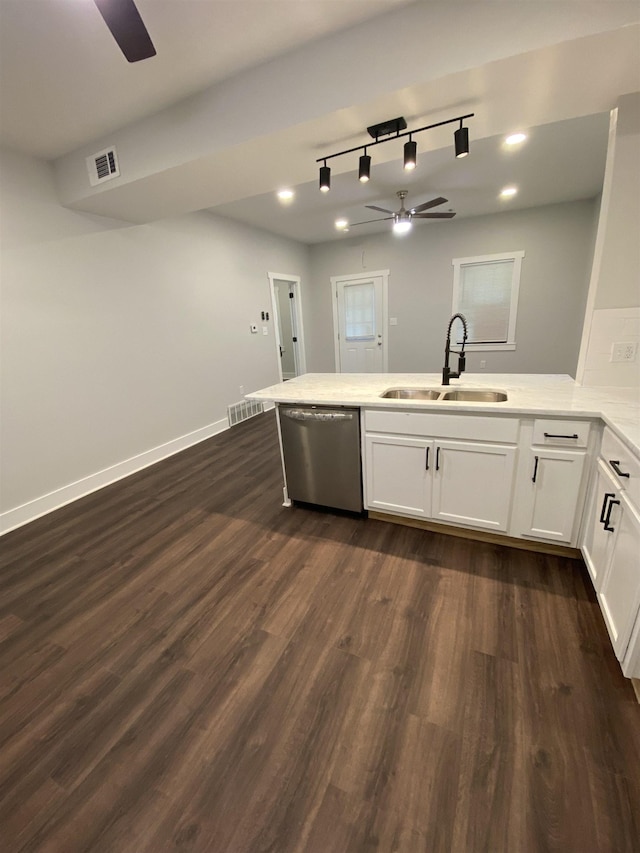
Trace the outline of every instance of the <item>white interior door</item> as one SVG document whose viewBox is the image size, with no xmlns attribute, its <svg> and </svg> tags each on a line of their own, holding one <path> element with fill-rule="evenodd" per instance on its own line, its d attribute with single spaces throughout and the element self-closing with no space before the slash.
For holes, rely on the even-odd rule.
<svg viewBox="0 0 640 853">
<path fill-rule="evenodd" d="M 334 297 L 334 328 L 336 363 L 336 371 L 350 373 L 380 373 L 388 371 L 386 331 L 387 323 L 387 293 L 388 271 L 380 271 L 372 273 L 335 277 L 331 278 Z"/>
<path fill-rule="evenodd" d="M 269 273 L 272 309 L 274 322 L 275 341 L 278 352 L 278 367 L 281 382 L 306 373 L 306 363 L 304 347 L 304 334 L 303 329 L 301 281 L 299 277 L 274 273 Z"/>
</svg>

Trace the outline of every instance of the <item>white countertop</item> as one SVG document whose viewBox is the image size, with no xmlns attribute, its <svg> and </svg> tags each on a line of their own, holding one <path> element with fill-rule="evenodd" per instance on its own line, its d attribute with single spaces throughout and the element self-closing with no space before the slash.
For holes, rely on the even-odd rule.
<svg viewBox="0 0 640 853">
<path fill-rule="evenodd" d="M 478 388 L 505 391 L 509 398 L 501 403 L 383 399 L 379 395 L 389 388 L 429 387 L 443 390 L 440 374 L 315 374 L 311 373 L 245 395 L 248 399 L 286 403 L 325 405 L 343 405 L 425 411 L 448 411 L 520 414 L 576 417 L 601 418 L 636 454 L 640 455 L 640 389 L 607 387 L 583 387 L 567 375 L 525 374 L 464 374 L 462 379 L 451 380 L 450 388 Z"/>
</svg>

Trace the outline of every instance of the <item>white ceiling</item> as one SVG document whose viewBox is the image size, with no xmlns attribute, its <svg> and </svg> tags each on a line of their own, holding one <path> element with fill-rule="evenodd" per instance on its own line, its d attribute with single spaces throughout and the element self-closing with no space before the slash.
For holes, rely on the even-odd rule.
<svg viewBox="0 0 640 853">
<path fill-rule="evenodd" d="M 0 0 L 0 144 L 52 160 L 106 133 L 159 110 L 228 77 L 289 50 L 397 7 L 409 0 L 135 0 L 158 53 L 155 57 L 130 65 L 119 50 L 92 0 Z"/>
<path fill-rule="evenodd" d="M 419 155 L 416 171 L 405 172 L 402 165 L 402 140 L 385 142 L 385 147 L 395 147 L 397 159 L 375 165 L 375 148 L 368 150 L 372 157 L 371 180 L 366 184 L 359 183 L 356 169 L 333 176 L 331 191 L 325 195 L 319 192 L 317 179 L 294 187 L 296 199 L 284 205 L 274 191 L 211 208 L 212 212 L 307 243 L 323 242 L 342 237 L 363 236 L 390 230 L 390 221 L 380 221 L 354 227 L 347 232 L 335 231 L 335 219 L 344 218 L 353 223 L 385 216 L 364 206 L 374 204 L 395 211 L 400 207 L 396 192 L 402 188 L 410 191 L 404 205 L 408 209 L 436 197 L 445 197 L 449 202 L 433 209 L 437 211 L 454 210 L 458 218 L 532 207 L 594 197 L 600 192 L 604 175 L 609 125 L 608 112 L 527 129 L 528 137 L 524 144 L 507 147 L 501 135 L 474 141 L 471 133 L 470 156 L 456 160 L 452 145 Z M 499 198 L 499 191 L 507 185 L 517 185 L 518 195 L 507 200 Z M 414 228 L 429 228 L 429 220 L 414 220 Z M 356 168 L 358 157 L 356 153 L 345 157 Z M 419 147 L 422 134 L 415 137 Z"/>
<path fill-rule="evenodd" d="M 0 143 L 54 162 L 62 204 L 99 215 L 141 223 L 203 209 L 309 243 L 383 231 L 390 223 L 373 223 L 339 236 L 332 223 L 340 215 L 353 222 L 373 218 L 365 203 L 397 209 L 396 190 L 408 189 L 410 206 L 443 195 L 459 218 L 594 196 L 601 188 L 607 137 L 607 115 L 621 95 L 640 88 L 640 3 L 623 1 L 531 3 L 433 0 L 136 0 L 159 53 L 155 58 L 127 64 L 91 0 L 0 0 Z M 372 150 L 372 181 L 363 187 L 356 179 L 357 154 L 332 160 L 332 190 L 327 196 L 318 192 L 316 158 L 367 142 L 366 125 L 404 114 L 411 128 L 474 111 L 470 123 L 471 155 L 463 160 L 453 158 L 451 127 L 418 135 L 419 167 L 409 176 L 401 168 L 402 143 L 389 142 Z M 104 187 L 90 188 L 84 157 L 112 143 L 117 146 L 122 176 Z M 508 152 L 501 145 L 504 133 L 524 128 L 530 137 L 520 149 Z M 293 186 L 297 197 L 289 207 L 278 204 L 274 191 L 283 185 Z M 516 183 L 521 191 L 508 205 L 496 197 L 504 183 Z"/>
</svg>

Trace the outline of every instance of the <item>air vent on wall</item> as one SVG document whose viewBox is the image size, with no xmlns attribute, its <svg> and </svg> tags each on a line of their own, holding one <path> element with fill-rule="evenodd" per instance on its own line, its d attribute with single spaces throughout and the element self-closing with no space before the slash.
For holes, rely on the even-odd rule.
<svg viewBox="0 0 640 853">
<path fill-rule="evenodd" d="M 91 185 L 95 186 L 105 181 L 110 180 L 120 175 L 115 148 L 111 147 L 86 158 L 86 161 Z"/>
</svg>

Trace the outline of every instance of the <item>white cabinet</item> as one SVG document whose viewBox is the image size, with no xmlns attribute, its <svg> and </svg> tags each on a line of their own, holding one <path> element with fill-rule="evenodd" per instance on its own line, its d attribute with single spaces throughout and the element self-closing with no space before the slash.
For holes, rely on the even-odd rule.
<svg viewBox="0 0 640 853">
<path fill-rule="evenodd" d="M 432 517 L 445 522 L 505 532 L 508 524 L 516 451 L 515 447 L 477 442 L 468 442 L 437 440 L 435 444 L 435 464 L 433 474 Z"/>
<path fill-rule="evenodd" d="M 446 523 L 499 531 L 507 531 L 517 447 L 496 442 L 467 440 L 468 436 L 480 437 L 495 436 L 517 441 L 518 420 L 447 416 L 440 417 L 428 415 L 372 411 L 365 416 L 366 508 L 412 517 L 438 520 Z M 415 435 L 421 430 L 452 435 L 456 438 Z"/>
<path fill-rule="evenodd" d="M 586 457 L 586 452 L 532 448 L 527 454 L 528 464 L 524 467 L 530 475 L 521 483 L 522 499 L 525 507 L 521 535 L 567 543 L 572 541 L 575 522 Z"/>
<path fill-rule="evenodd" d="M 430 470 L 433 463 L 433 442 L 419 438 L 381 435 L 367 435 L 365 439 L 365 461 L 368 507 L 377 510 L 425 518 L 429 518 L 431 514 L 431 479 Z"/>
<path fill-rule="evenodd" d="M 510 533 L 515 536 L 573 545 L 577 539 L 577 530 L 581 516 L 586 479 L 586 467 L 591 426 L 590 421 L 574 421 L 545 419 L 523 421 L 520 459 L 518 469 L 514 511 Z"/>
<path fill-rule="evenodd" d="M 616 483 L 603 462 L 599 461 L 596 469 L 596 473 L 588 506 L 588 513 L 582 545 L 582 553 L 596 591 L 600 590 L 605 572 L 610 560 L 614 539 L 605 522 L 610 500 L 615 499 L 618 488 Z"/>
<path fill-rule="evenodd" d="M 582 545 L 582 552 L 593 582 L 614 650 L 621 663 L 623 672 L 626 676 L 640 678 L 640 514 L 635 503 L 640 475 L 640 464 L 636 458 L 629 454 L 621 461 L 624 449 L 617 446 L 617 439 L 606 429 L 590 498 Z"/>
<path fill-rule="evenodd" d="M 609 563 L 606 569 L 598 595 L 602 610 L 615 652 L 619 659 L 623 660 L 626 654 L 629 641 L 640 608 L 640 519 L 622 493 L 617 498 L 611 497 L 605 512 L 608 531 L 613 538 Z"/>
</svg>

